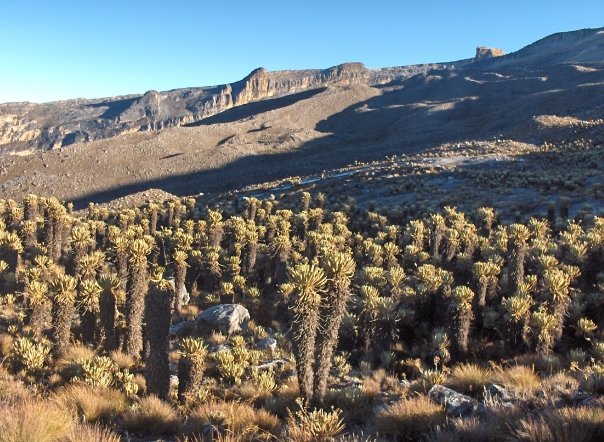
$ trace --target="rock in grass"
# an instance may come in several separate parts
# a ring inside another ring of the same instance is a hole
[[[219,331],[230,336],[246,328],[250,318],[249,311],[241,305],[237,304],[221,304],[209,308],[203,311],[196,319],[196,328],[200,333],[212,331]]]
[[[480,411],[477,403],[470,397],[438,384],[436,384],[428,392],[430,399],[435,402],[445,406],[446,413],[453,416],[462,417],[468,417],[476,414]]]
[[[281,359],[277,359],[279,360],[274,360],[260,365],[256,367],[259,371],[272,370],[279,369],[285,366],[288,362],[288,361]]]
[[[274,338],[268,337],[262,339],[258,341],[257,346],[257,348],[262,350],[266,349],[271,351],[272,352],[276,351],[277,346],[277,342]]]
[[[503,401],[509,401],[511,400],[511,396],[503,386],[496,384],[490,384],[487,388],[487,392],[494,398],[498,398],[502,400]]]

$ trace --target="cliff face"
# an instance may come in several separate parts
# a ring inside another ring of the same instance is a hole
[[[156,130],[191,123],[216,114],[233,107],[273,97],[278,97],[328,86],[346,86],[356,84],[374,85],[410,76],[431,69],[432,65],[370,70],[360,63],[349,63],[322,70],[314,70],[269,72],[262,68],[256,69],[241,81],[230,84],[213,87],[180,89],[166,92],[149,91],[143,95],[118,97],[98,100],[71,100],[40,104],[26,103],[12,103],[0,104],[0,149],[15,151],[29,149],[49,149],[68,145],[76,142],[89,141],[137,131]]]
[[[417,65],[378,69],[367,69],[362,63],[348,63],[322,70],[294,70],[271,72],[258,68],[238,82],[211,87],[187,88],[162,92],[150,91],[142,95],[133,95],[92,100],[80,99],[40,104],[26,103],[0,103],[0,151],[18,151],[28,149],[47,149],[139,131],[155,130],[192,123],[234,107],[262,100],[331,86],[342,87],[360,84],[372,86],[401,81],[416,75],[426,74],[426,78],[437,78],[429,71],[438,71],[437,76],[447,71],[465,71],[463,77],[498,68],[527,70],[527,68],[544,69],[563,64],[604,63],[604,27],[551,35],[507,56],[499,49],[478,47],[475,58],[452,63]]]
[[[505,55],[504,51],[500,49],[481,46],[482,47],[477,47],[475,56],[474,61],[480,61],[485,59],[489,59]]]

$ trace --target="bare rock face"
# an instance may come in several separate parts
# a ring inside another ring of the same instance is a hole
[[[491,59],[505,55],[505,53],[503,50],[496,48],[492,48],[484,46],[480,46],[482,47],[477,47],[475,56],[474,61],[479,61],[487,59]]]
[[[209,308],[203,311],[196,319],[196,327],[199,333],[206,331],[219,331],[230,335],[240,331],[246,327],[250,318],[249,311],[241,305],[237,304],[221,304]]]
[[[446,63],[403,66],[379,69],[368,69],[361,63],[345,63],[325,69],[291,70],[270,72],[263,68],[256,69],[240,81],[219,86],[186,88],[160,92],[151,90],[143,95],[138,94],[98,99],[78,99],[39,104],[31,103],[0,103],[0,152],[21,151],[35,149],[45,150],[81,142],[87,142],[133,132],[157,130],[194,123],[234,107],[262,100],[330,87],[345,87],[357,85],[375,86],[412,81],[415,76],[428,82],[434,82],[463,71],[463,76],[478,77],[486,73],[481,71],[495,67],[510,69],[534,67],[540,70],[566,64],[604,63],[604,28],[554,34],[505,56],[502,50],[488,47],[478,47],[474,58]]]
[[[0,144],[18,143],[19,142],[26,143],[36,139],[41,135],[41,131],[36,127],[35,122],[25,120],[22,116],[14,114],[8,113],[0,116]]]
[[[39,104],[29,103],[10,103],[0,104],[0,149],[11,151],[20,151],[28,149],[39,149],[44,150],[66,146],[78,142],[86,142],[132,132],[156,130],[193,123],[231,108],[262,100],[330,86],[348,86],[356,84],[382,84],[401,78],[406,78],[429,69],[432,65],[413,66],[369,71],[362,63],[347,63],[323,70],[280,71],[270,72],[262,68],[256,69],[243,79],[235,83],[211,87],[189,88],[163,92],[149,91],[143,95],[133,95],[94,100],[78,99]]]

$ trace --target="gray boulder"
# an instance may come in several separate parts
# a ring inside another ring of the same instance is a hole
[[[502,386],[497,384],[490,384],[487,388],[487,392],[489,393],[491,397],[500,399],[502,401],[506,402],[511,400],[511,397],[507,390]]]
[[[261,350],[269,349],[272,353],[276,350],[277,346],[277,341],[273,338],[269,337],[261,339],[257,343],[257,348]]]
[[[288,362],[288,361],[281,359],[277,359],[279,360],[274,360],[257,366],[256,368],[260,371],[271,370],[279,369],[285,366]]]
[[[446,413],[453,416],[469,417],[480,412],[477,402],[470,397],[438,384],[430,389],[428,393],[431,400],[445,406]]]
[[[196,324],[192,321],[181,321],[170,326],[169,332],[171,336],[182,336],[190,334],[193,330]]]
[[[221,304],[209,308],[202,312],[195,320],[195,325],[198,332],[202,333],[212,331],[218,331],[225,333],[229,336],[246,328],[250,318],[249,311],[241,305],[237,304]]]

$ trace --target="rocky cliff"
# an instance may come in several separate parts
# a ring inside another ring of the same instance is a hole
[[[262,68],[256,69],[243,79],[235,83],[211,87],[188,88],[162,92],[149,91],[143,95],[135,95],[93,100],[78,99],[39,104],[29,103],[10,103],[0,104],[0,147],[5,151],[19,151],[29,149],[50,149],[80,142],[85,142],[138,131],[155,130],[192,123],[234,107],[269,98],[278,97],[328,86],[348,86],[356,84],[377,85],[408,77],[441,66],[437,65],[422,65],[373,70],[368,69],[361,63],[347,63],[323,70],[284,71],[270,72]]]
[[[529,68],[541,70],[561,65],[602,63],[604,51],[604,28],[554,34],[508,55],[504,55],[502,50],[485,47],[478,47],[474,58],[450,63],[405,66],[379,69],[367,69],[362,63],[347,63],[322,70],[294,70],[270,72],[262,68],[256,69],[243,79],[235,83],[210,87],[187,88],[161,92],[149,91],[143,95],[133,95],[92,100],[80,99],[40,104],[26,103],[0,103],[0,152],[40,149],[45,150],[81,142],[86,142],[132,132],[156,130],[193,123],[236,106],[321,88],[363,85],[371,86],[400,83],[409,78],[423,73],[426,81],[462,73],[461,78],[479,77],[490,70],[502,68],[523,71]],[[579,69],[592,69],[588,66]]]
[[[504,51],[500,49],[481,46],[482,47],[477,47],[475,56],[474,61],[480,61],[485,59],[489,59],[505,55]]]

